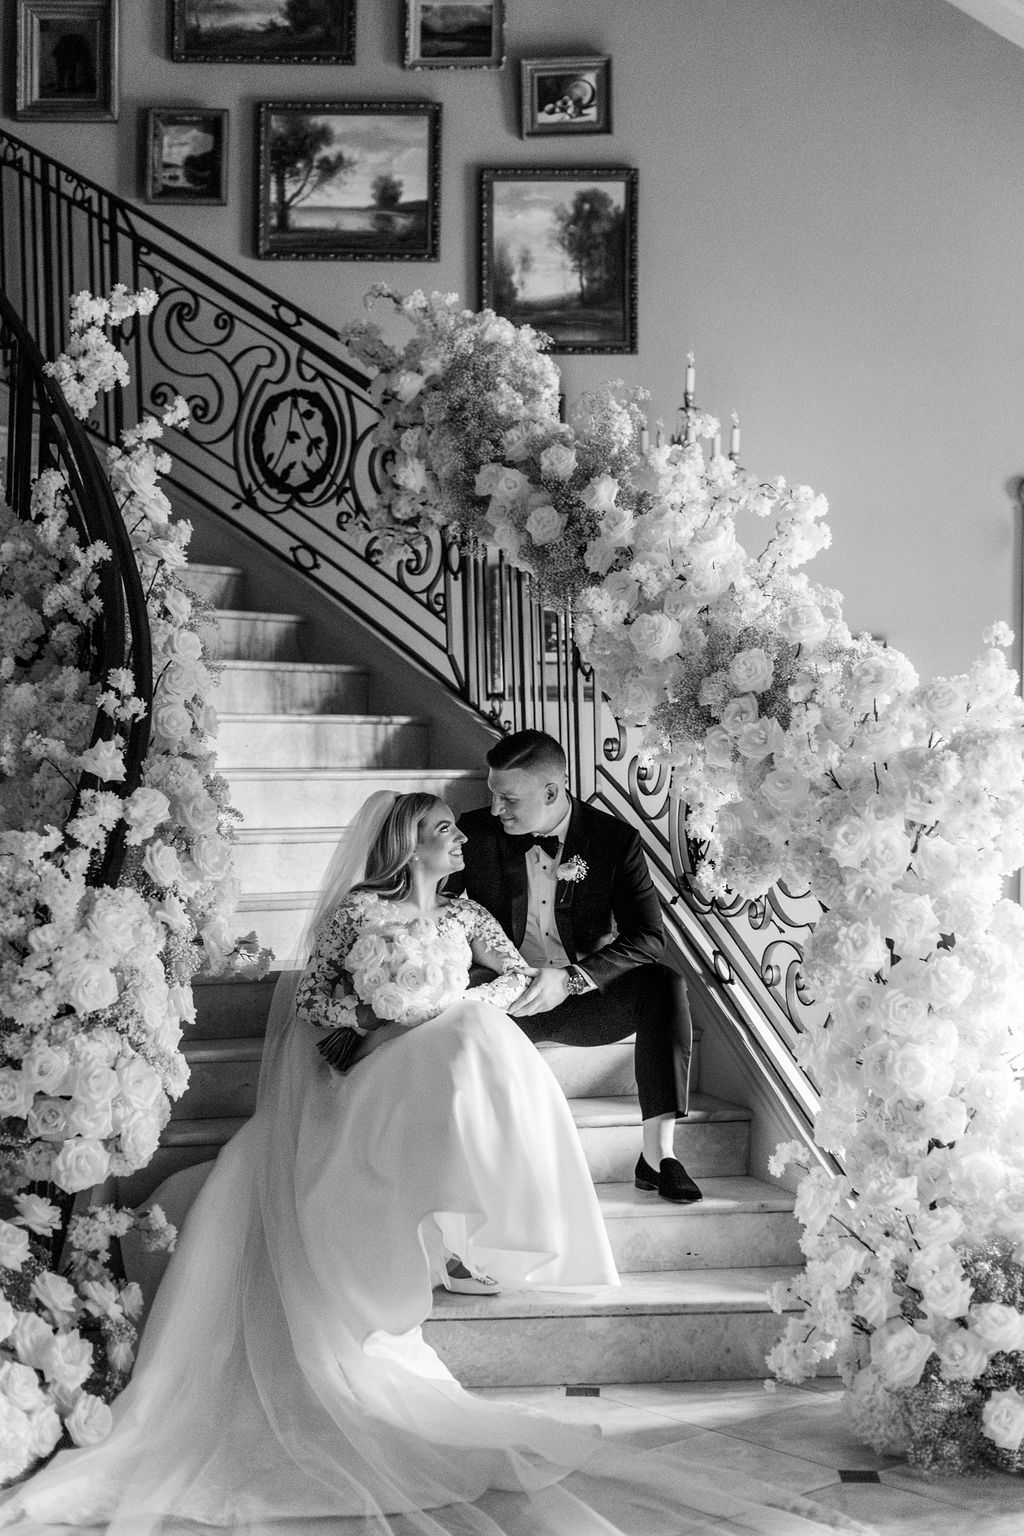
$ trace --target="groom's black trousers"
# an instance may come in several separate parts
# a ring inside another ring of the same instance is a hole
[[[692,1050],[692,1024],[683,976],[657,962],[631,968],[602,989],[571,997],[551,1011],[514,1019],[531,1040],[586,1047],[609,1044],[635,1034],[635,1072],[642,1119],[665,1115],[685,1116],[688,1110],[689,1069]]]

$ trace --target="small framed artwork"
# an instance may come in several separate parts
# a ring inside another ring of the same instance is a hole
[[[176,107],[160,107],[147,110],[145,139],[146,154],[145,199],[150,202],[168,204],[223,205],[227,200],[227,151],[228,111],[223,109],[184,109]]]
[[[606,57],[568,59],[523,59],[520,63],[521,93],[521,137],[567,134],[607,134],[611,132],[611,60]]]
[[[504,43],[504,0],[417,0],[404,0],[404,66],[410,69],[443,68],[500,68],[505,64]]]
[[[172,0],[172,57],[178,61],[243,63],[355,64],[355,8],[356,0]]]
[[[637,169],[625,167],[591,168],[577,167],[488,168],[481,171],[481,303],[518,324],[528,324],[551,336],[555,353],[634,353],[637,349]]]
[[[434,260],[439,248],[441,105],[433,102],[410,101],[352,102],[347,101],[305,102],[270,101],[258,103],[258,137],[257,256],[268,259]]]
[[[16,96],[14,117],[26,120],[117,121],[118,114],[118,27],[117,0],[16,0]]]

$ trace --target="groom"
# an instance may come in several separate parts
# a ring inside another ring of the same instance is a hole
[[[675,1119],[687,1113],[692,1031],[684,979],[659,961],[665,947],[661,911],[637,833],[619,820],[567,795],[565,753],[557,741],[541,731],[524,730],[501,739],[487,754],[490,806],[466,813],[458,822],[468,839],[464,847],[465,871],[450,878],[449,889],[464,891],[492,913],[537,973],[527,992],[508,1010],[531,1040],[594,1047],[636,1034],[635,1069],[643,1126],[643,1150],[635,1170],[635,1186],[680,1204],[700,1201],[702,1193],[673,1153]]]

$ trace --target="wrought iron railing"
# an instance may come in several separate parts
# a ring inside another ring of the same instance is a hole
[[[44,357],[5,293],[0,293],[0,382],[5,387],[7,406],[4,488],[7,503],[22,519],[29,516],[33,483],[44,470],[57,470],[64,480],[69,518],[84,543],[102,541],[112,550],[112,558],[101,562],[94,573],[101,605],[87,635],[82,664],[97,685],[104,683],[111,669],[127,667],[133,672],[136,694],[146,704],[145,716],[129,724],[125,742],[125,778],[110,788],[128,795],[139,785],[149,734],[149,707],[152,696],[151,646],[146,604],[128,533],[111,489],[87,435],[44,370]],[[121,821],[108,837],[102,857],[92,867],[88,876],[92,884],[116,884],[123,857],[125,826]],[[112,738],[116,724],[106,712],[98,711],[91,743]],[[69,816],[73,816],[84,790],[99,786],[90,774],[80,777]]]
[[[392,568],[365,522],[381,469],[369,439],[377,414],[365,377],[347,361],[337,333],[142,211],[0,131],[0,274],[51,351],[59,346],[67,295],[83,288],[104,293],[115,282],[156,288],[162,300],[148,324],[128,331],[132,385],[127,409],[135,417],[183,392],[191,404],[193,426],[172,448],[171,486],[182,497],[239,527],[344,605],[477,713],[501,729],[538,726],[566,743],[573,788],[635,823],[644,839],[675,939],[726,999],[735,1022],[805,1121],[814,1112],[815,1088],[796,1064],[794,1048],[812,1006],[800,991],[800,944],[817,911],[811,898],[777,890],[762,903],[707,904],[690,887],[693,854],[665,770],[647,775],[628,734],[620,730],[578,659],[566,617],[540,607],[526,578],[495,556],[467,557],[444,535],[422,539]],[[90,427],[109,442],[120,431],[123,394],[105,397]]]

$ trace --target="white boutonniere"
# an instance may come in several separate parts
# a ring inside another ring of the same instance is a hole
[[[558,866],[556,872],[556,878],[558,882],[575,883],[583,880],[588,872],[588,864],[578,854],[571,859]]]

